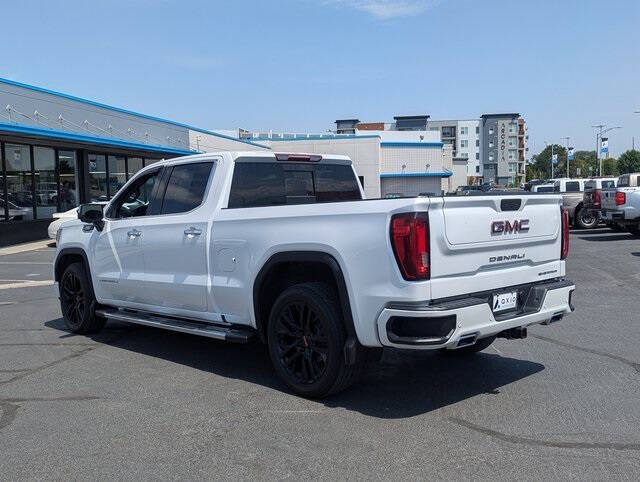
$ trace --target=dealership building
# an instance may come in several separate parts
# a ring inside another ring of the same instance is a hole
[[[141,168],[159,160],[196,153],[225,150],[264,150],[269,148],[255,142],[239,139],[176,122],[134,112],[38,87],[0,78],[0,246],[46,237],[46,230],[54,212],[66,211],[84,202],[109,200],[126,181]]]

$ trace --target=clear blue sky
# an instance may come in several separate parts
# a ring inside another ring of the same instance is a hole
[[[632,134],[640,145],[640,103],[640,1],[636,0],[438,0],[281,0],[269,1],[107,0],[23,1],[5,3],[0,38],[0,76],[207,128],[271,129],[302,132],[328,130],[336,118],[355,116],[366,121],[390,120],[393,115],[429,113],[433,118],[470,118],[493,112],[521,112],[529,123],[530,147],[534,153],[544,148],[544,140],[560,142],[564,135],[579,149],[594,149],[595,140],[591,124],[623,125],[624,129],[610,134],[610,148],[615,156],[630,147]]]

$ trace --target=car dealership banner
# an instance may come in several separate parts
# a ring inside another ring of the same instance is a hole
[[[573,147],[569,147],[568,150],[567,159],[570,161],[574,160],[575,150]]]
[[[607,154],[608,152],[608,138],[602,138],[601,141],[601,146],[600,150],[601,154]]]

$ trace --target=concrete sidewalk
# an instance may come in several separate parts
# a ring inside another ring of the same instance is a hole
[[[0,248],[0,256],[9,255],[29,251],[35,250],[48,247],[51,244],[55,244],[55,241],[47,238],[43,240],[32,242],[19,244],[11,246]]]

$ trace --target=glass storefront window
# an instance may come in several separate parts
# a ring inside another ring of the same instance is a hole
[[[136,157],[128,157],[127,161],[128,167],[128,178],[130,178],[136,173],[140,170],[141,170],[143,166],[143,162],[142,158]]]
[[[59,166],[59,183],[60,185],[59,202],[61,213],[78,206],[79,201],[78,190],[76,155],[76,151],[65,151],[61,150],[58,152]]]
[[[114,197],[117,192],[126,182],[126,175],[125,160],[124,156],[117,156],[109,155],[108,158],[109,182],[109,193],[110,197]]]
[[[6,179],[8,199],[6,201],[9,208],[9,221],[26,220],[33,220],[33,178],[31,170],[31,158],[29,145],[22,145],[5,143]]]
[[[51,148],[35,146],[33,150],[34,158],[34,173],[36,197],[36,215],[37,219],[42,219],[51,218],[53,213],[57,211],[58,192],[55,171],[55,151]]]
[[[108,200],[107,195],[106,163],[106,158],[104,155],[96,154],[87,154],[88,162],[89,194],[89,202],[104,201]]]

